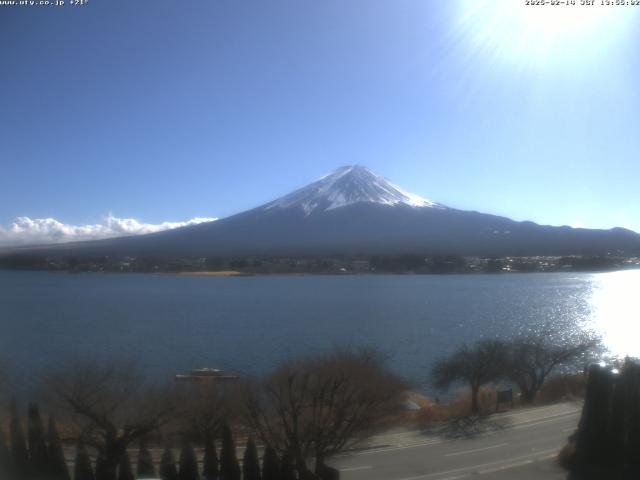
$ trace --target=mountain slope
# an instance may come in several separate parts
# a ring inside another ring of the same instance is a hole
[[[254,209],[213,222],[147,235],[64,245],[38,250],[49,255],[93,255],[134,256],[149,255],[182,256],[366,254],[418,253],[423,254],[499,255],[541,255],[598,254],[613,251],[640,253],[640,235],[625,229],[595,230],[543,226],[530,222],[518,222],[502,217],[475,212],[453,209],[406,192],[363,167],[351,166],[342,168],[290,194]]]

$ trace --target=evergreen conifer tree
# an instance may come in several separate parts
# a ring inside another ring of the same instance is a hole
[[[161,459],[160,470],[160,476],[161,480],[179,480],[178,472],[176,466],[174,456],[171,448],[167,446],[164,451]]]
[[[622,368],[620,374],[615,376],[614,387],[610,401],[610,416],[607,428],[608,438],[603,438],[601,448],[608,451],[607,461],[614,465],[623,465],[625,462],[625,453],[627,449],[626,440],[628,438],[627,434],[628,418],[627,404],[628,384],[628,369]]]
[[[627,427],[626,457],[628,462],[632,465],[636,474],[640,474],[640,364],[627,359],[625,367],[626,375],[625,383],[626,389],[626,412],[627,416],[630,420]]]
[[[263,459],[262,474],[262,480],[280,480],[280,471],[279,460],[275,450],[268,444],[264,453]]]
[[[14,398],[11,403],[10,411],[11,417],[10,421],[11,463],[12,480],[28,480],[29,476],[29,454],[25,438],[20,421],[17,404]]]
[[[0,478],[9,478],[10,454],[10,452],[5,439],[4,433],[0,427]]]
[[[152,456],[145,442],[141,440],[139,450],[137,466],[137,473],[138,479],[142,479],[155,478],[156,474]]]
[[[94,474],[89,456],[83,444],[79,442],[76,447],[75,463],[74,470],[74,480],[95,480]]]
[[[130,458],[127,452],[125,451],[120,460],[118,470],[118,480],[136,480],[131,466]]]
[[[260,480],[261,477],[260,472],[259,460],[255,443],[250,436],[247,441],[247,442],[243,459],[243,480]]]
[[[50,415],[48,423],[47,442],[48,443],[49,477],[52,480],[70,480],[70,475],[66,462],[62,445],[57,428],[54,417]]]
[[[219,480],[219,465],[218,458],[215,446],[215,441],[211,436],[207,436],[207,439],[205,441],[203,467],[203,476],[204,480]]]
[[[30,473],[33,478],[40,479],[47,475],[49,468],[48,448],[46,442],[44,425],[37,404],[29,404],[27,412],[28,416],[28,441]]]
[[[296,480],[295,468],[294,468],[292,459],[290,453],[285,453],[282,458],[281,462],[280,475],[280,480]]]
[[[220,463],[220,480],[241,480],[241,470],[237,459],[234,441],[229,426],[225,424],[222,430],[222,445]]]
[[[192,444],[184,438],[181,450],[179,462],[179,480],[199,480],[198,467],[196,456]]]
[[[104,456],[103,452],[98,452],[95,465],[95,480],[113,480],[112,476]]]
[[[582,464],[603,464],[607,453],[602,447],[602,440],[608,438],[610,411],[609,407],[612,389],[611,373],[599,365],[590,366],[584,404],[576,438],[576,451],[579,457],[578,461]]]

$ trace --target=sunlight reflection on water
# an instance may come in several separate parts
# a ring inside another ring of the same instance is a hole
[[[594,275],[590,302],[592,310],[592,328],[602,335],[605,344],[614,356],[631,356],[640,357],[640,315],[639,311],[640,301],[640,270],[633,270]]]

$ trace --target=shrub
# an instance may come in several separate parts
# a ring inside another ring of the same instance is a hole
[[[552,403],[567,400],[571,400],[584,397],[586,388],[586,377],[582,374],[574,374],[572,375],[559,375],[549,379],[540,391],[538,399],[540,403]]]

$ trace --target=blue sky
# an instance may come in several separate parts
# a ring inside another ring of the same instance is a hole
[[[619,225],[640,230],[640,97],[640,7],[616,7],[596,12],[577,6],[572,10],[528,10],[517,0],[434,1],[402,0],[251,1],[209,0],[91,0],[83,7],[0,7],[0,224],[6,229],[16,217],[51,218],[68,225],[99,224],[108,214],[150,224],[204,217],[223,217],[273,199],[340,166],[363,163],[405,189],[447,205],[547,223],[607,228]]]

